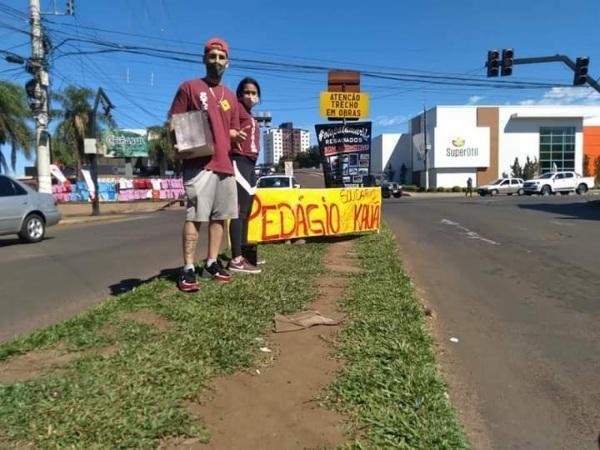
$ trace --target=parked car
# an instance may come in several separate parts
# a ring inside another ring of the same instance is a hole
[[[399,199],[402,195],[402,187],[399,183],[395,182],[386,181],[381,185],[382,195],[383,198],[390,198],[392,196]]]
[[[0,175],[0,235],[18,234],[22,241],[32,243],[41,241],[45,237],[46,228],[56,224],[61,220],[62,216],[58,210],[53,195],[37,192],[28,186],[14,179],[4,175]]]
[[[257,182],[257,188],[299,188],[300,186],[294,177],[285,175],[270,175],[268,176],[264,176],[259,178]]]
[[[512,194],[523,195],[524,193],[524,180],[520,178],[501,178],[496,180],[490,184],[480,186],[476,189],[480,196],[490,195],[492,196],[500,194],[514,195]]]
[[[548,195],[560,192],[561,194],[565,195],[571,192],[575,192],[578,194],[585,194],[588,190],[594,186],[594,177],[581,177],[578,173],[571,171],[560,171],[558,172],[550,172],[542,175],[537,178],[526,181],[524,185],[525,194],[530,195],[535,194]]]

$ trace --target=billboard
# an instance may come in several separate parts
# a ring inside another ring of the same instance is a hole
[[[361,187],[369,184],[368,180],[370,171],[371,143],[371,122],[358,122],[346,124],[315,124],[318,144],[323,160],[323,164],[326,187]]]
[[[103,148],[103,152],[106,157],[119,158],[142,157],[148,157],[148,131],[145,129],[111,129],[107,130],[103,130],[101,134],[101,145]]]

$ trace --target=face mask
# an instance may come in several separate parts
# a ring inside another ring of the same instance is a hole
[[[226,69],[226,66],[222,64],[216,63],[208,63],[207,65],[206,63],[207,74],[212,78],[221,78]]]
[[[250,109],[259,103],[259,99],[257,96],[253,96],[251,97],[244,97],[243,100],[242,100],[245,106]]]

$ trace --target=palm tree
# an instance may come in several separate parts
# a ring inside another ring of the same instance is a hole
[[[23,88],[15,84],[5,81],[0,80],[0,146],[7,144],[11,146],[10,161],[10,165],[14,171],[16,167],[17,152],[20,150],[26,158],[31,159],[34,138],[34,134],[31,129],[28,122],[32,116],[27,104],[25,92]],[[0,150],[0,172],[7,172],[9,167],[8,162],[4,154]]]
[[[80,172],[82,164],[88,160],[84,152],[84,140],[88,135],[94,93],[92,89],[69,85],[61,92],[53,94],[53,99],[61,104],[61,109],[54,112],[54,115],[59,117],[63,120],[56,127],[54,139],[54,147],[57,151],[55,156],[61,158],[68,164],[70,159],[76,163],[78,176]],[[114,126],[113,120],[104,116],[98,115],[97,120],[102,123]]]
[[[176,154],[170,134],[168,124],[167,122],[163,125],[152,126],[148,128],[149,148],[149,158],[159,163],[160,176],[164,176],[167,168],[176,168],[178,161],[176,158]]]

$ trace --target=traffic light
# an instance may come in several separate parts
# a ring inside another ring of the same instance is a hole
[[[74,16],[75,11],[74,4],[74,0],[67,0],[67,13],[65,14],[69,15]]]
[[[500,54],[496,49],[488,51],[488,56],[486,65],[487,69],[487,77],[497,77],[499,73],[499,58]]]
[[[575,86],[584,85],[587,80],[588,69],[589,63],[589,57],[578,57],[576,60],[576,65],[573,83]]]
[[[502,53],[501,74],[503,76],[508,76],[512,75],[512,71],[514,51],[513,49],[503,49]]]

